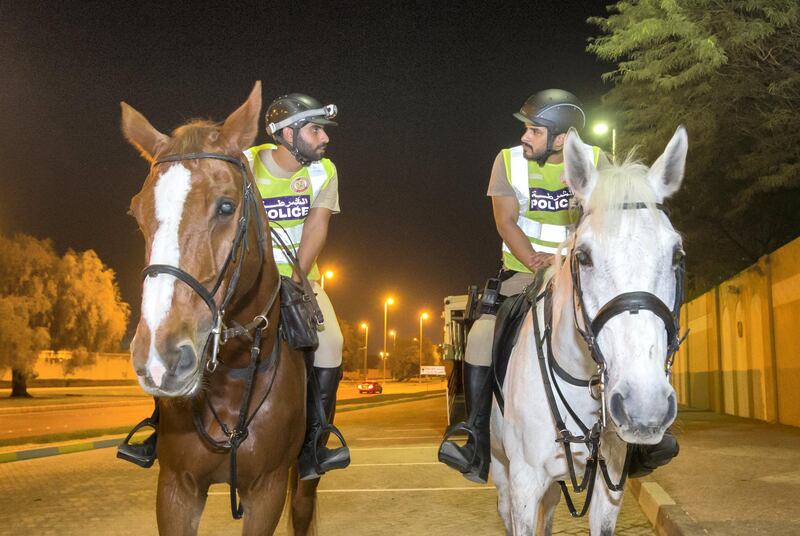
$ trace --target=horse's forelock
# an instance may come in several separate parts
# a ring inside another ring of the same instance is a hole
[[[623,219],[628,211],[620,210],[625,203],[644,203],[648,205],[648,210],[659,228],[662,226],[662,219],[658,215],[656,195],[647,177],[649,168],[636,159],[632,151],[623,162],[599,171],[599,177],[597,184],[590,197],[586,210],[592,214],[592,226],[598,237],[608,236],[620,228]]]
[[[183,154],[208,150],[212,149],[218,139],[221,126],[217,123],[207,120],[195,119],[179,127],[173,131],[169,141],[162,154]]]

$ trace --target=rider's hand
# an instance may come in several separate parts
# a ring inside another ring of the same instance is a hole
[[[534,271],[540,268],[546,267],[553,263],[554,254],[539,252],[534,252],[531,257],[527,266],[530,270]]]

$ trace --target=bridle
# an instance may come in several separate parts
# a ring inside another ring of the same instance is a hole
[[[625,312],[636,315],[642,310],[649,310],[664,322],[668,344],[665,362],[665,373],[669,375],[676,352],[688,333],[680,337],[680,308],[683,302],[683,287],[685,264],[683,257],[675,268],[676,285],[675,300],[671,310],[660,298],[650,292],[638,291],[620,294],[603,305],[593,319],[587,314],[582,291],[579,264],[576,253],[576,235],[573,235],[572,244],[568,253],[573,289],[573,306],[575,327],[586,343],[592,358],[597,366],[597,373],[587,380],[576,378],[564,370],[557,362],[552,350],[552,310],[553,280],[548,284],[546,290],[540,294],[544,274],[543,270],[537,273],[531,294],[533,298],[532,315],[538,361],[547,399],[558,433],[556,441],[562,444],[565,451],[568,470],[573,492],[587,491],[587,497],[580,511],[576,508],[564,481],[558,481],[572,517],[581,517],[587,513],[591,500],[598,469],[610,491],[622,491],[626,482],[632,449],[628,446],[620,480],[615,482],[611,479],[605,460],[600,453],[600,437],[607,424],[607,413],[605,395],[605,387],[607,379],[606,360],[597,342],[597,336],[610,319]],[[600,416],[591,428],[584,423],[570,405],[556,381],[556,375],[570,384],[581,387],[588,387],[590,396],[600,403]],[[571,444],[584,444],[590,453],[582,479],[578,481],[571,449]],[[556,393],[560,399],[564,408],[581,430],[581,435],[574,435],[567,427],[556,402]],[[540,333],[536,302],[544,298],[545,332]],[[620,210],[648,209],[652,206],[642,202],[621,204]],[[668,215],[665,207],[659,203],[654,207]],[[578,309],[580,309],[583,328],[578,323]],[[589,212],[580,215],[578,226]]]
[[[154,167],[161,164],[190,160],[211,159],[225,161],[235,166],[241,175],[243,184],[241,213],[231,247],[210,291],[192,275],[178,267],[164,264],[150,264],[142,271],[143,277],[154,277],[160,274],[171,275],[191,288],[204,302],[211,313],[213,327],[204,346],[202,358],[208,353],[209,338],[211,342],[211,351],[205,364],[205,369],[211,374],[217,369],[219,348],[227,339],[250,332],[258,328],[264,329],[268,323],[266,316],[277,298],[280,286],[278,281],[264,310],[245,326],[237,326],[233,329],[227,329],[224,323],[225,310],[235,293],[241,274],[247,248],[243,243],[252,221],[255,219],[261,265],[264,258],[264,228],[263,223],[257,212],[259,207],[252,189],[244,162],[238,158],[219,153],[203,152],[194,152],[183,154],[173,154],[160,157],[153,162]],[[229,268],[232,263],[236,265],[225,294],[221,302],[217,304],[214,297],[224,280]]]
[[[244,369],[229,369],[244,373],[245,383],[238,419],[234,426],[228,426],[221,419],[211,403],[209,396],[204,397],[206,404],[226,437],[221,441],[214,438],[206,431],[197,397],[192,397],[192,415],[195,428],[200,436],[215,449],[230,453],[229,471],[231,512],[234,519],[240,519],[244,512],[242,503],[237,500],[237,451],[242,442],[248,437],[250,424],[272,391],[276,377],[281,350],[280,337],[276,336],[271,353],[259,366],[258,359],[261,352],[262,334],[269,325],[267,316],[278,298],[281,282],[279,273],[272,293],[261,313],[245,326],[237,325],[229,329],[224,324],[225,309],[230,304],[240,279],[247,249],[244,241],[253,220],[255,221],[260,262],[259,266],[264,266],[264,255],[265,227],[258,213],[260,206],[254,194],[245,164],[241,159],[220,153],[194,152],[183,154],[174,154],[160,157],[153,162],[153,167],[161,164],[189,160],[212,159],[224,161],[234,165],[241,174],[243,184],[241,213],[231,247],[210,291],[192,275],[176,266],[161,264],[152,264],[143,269],[143,277],[154,277],[160,274],[170,275],[183,282],[202,298],[211,313],[213,327],[205,343],[201,359],[205,358],[211,340],[211,352],[204,366],[206,371],[212,373],[217,369],[219,347],[231,338],[246,335],[251,342],[248,366]],[[274,370],[263,396],[248,418],[248,411],[258,369],[265,370],[270,367]],[[217,305],[214,296],[222,284],[231,264],[236,264],[223,300]]]
[[[655,294],[644,291],[627,292],[616,296],[602,306],[594,318],[589,317],[584,301],[580,273],[580,265],[576,251],[575,234],[569,254],[571,275],[573,286],[573,304],[575,325],[576,329],[584,340],[598,369],[593,385],[598,385],[602,404],[602,422],[606,426],[605,390],[606,376],[606,360],[596,338],[610,319],[623,313],[637,314],[642,310],[650,311],[663,321],[667,336],[667,349],[664,367],[666,375],[669,377],[674,360],[674,356],[686,336],[680,337],[680,311],[683,301],[683,290],[685,267],[685,260],[683,255],[675,269],[675,299],[671,309]],[[621,204],[620,210],[636,210],[647,209],[653,206],[642,202]],[[668,216],[668,212],[663,204],[657,203],[654,207]],[[587,212],[581,215],[578,223],[587,216],[591,213]],[[583,327],[578,321],[578,311],[580,311]]]

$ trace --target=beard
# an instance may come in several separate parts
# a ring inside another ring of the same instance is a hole
[[[526,160],[531,161],[537,160],[541,158],[545,155],[546,149],[535,151],[533,147],[529,144],[522,142],[523,156]]]
[[[321,144],[317,146],[313,146],[305,141],[302,137],[298,137],[296,145],[298,152],[305,158],[311,161],[317,161],[321,160],[325,153],[328,144]]]

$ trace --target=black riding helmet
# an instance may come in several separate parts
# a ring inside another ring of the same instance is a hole
[[[515,113],[514,117],[527,124],[531,124],[547,128],[548,135],[547,142],[547,148],[544,155],[535,161],[540,165],[544,165],[547,159],[554,152],[552,148],[554,139],[559,134],[567,132],[571,127],[581,130],[585,125],[585,115],[581,103],[576,96],[567,91],[558,89],[549,89],[532,94],[522,106],[519,112]]]
[[[302,165],[309,165],[313,160],[307,155],[302,154],[296,145],[300,129],[307,123],[312,123],[324,126],[337,126],[338,124],[331,120],[337,115],[337,107],[333,104],[323,106],[319,101],[307,95],[299,93],[293,93],[279,97],[273,101],[268,108],[266,115],[267,130],[274,140],[288,149]],[[293,143],[289,144],[282,135],[283,128],[293,128]]]

